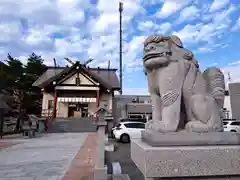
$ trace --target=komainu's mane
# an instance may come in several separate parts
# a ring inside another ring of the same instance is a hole
[[[154,42],[154,43],[158,43],[162,41],[163,39],[167,39],[166,40],[170,38],[168,36],[156,35],[151,35],[147,37],[144,42],[144,46],[146,46],[151,43]]]

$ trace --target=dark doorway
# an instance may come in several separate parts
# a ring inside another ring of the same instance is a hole
[[[83,103],[79,103],[78,105],[77,103],[77,111],[80,111],[81,113],[81,117],[88,117],[88,104]]]
[[[68,113],[68,117],[88,117],[88,104],[86,103],[71,103],[70,105],[69,103]]]
[[[70,104],[68,108],[68,117],[74,117],[74,115],[77,110],[77,109],[76,105],[72,104]]]

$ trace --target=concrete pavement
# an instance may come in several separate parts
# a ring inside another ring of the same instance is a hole
[[[40,138],[29,139],[19,140],[11,140],[11,143],[19,143],[5,148],[0,151],[0,180],[58,180],[62,179],[68,170],[73,160],[83,145],[89,133],[63,133],[59,134],[57,133],[55,134],[46,134]]]

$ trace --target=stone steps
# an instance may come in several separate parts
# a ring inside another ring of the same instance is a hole
[[[57,118],[50,126],[47,132],[49,133],[53,133],[70,132],[96,132],[96,128],[97,128],[92,119],[82,118],[62,118],[64,119]]]

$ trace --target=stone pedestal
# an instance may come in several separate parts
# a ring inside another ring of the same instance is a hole
[[[176,140],[173,134],[169,136],[173,140],[171,145],[166,144],[166,141],[162,139],[163,146],[156,143],[156,139],[152,141],[152,144],[155,140],[155,147],[145,142],[141,139],[133,139],[131,142],[131,157],[134,162],[144,175],[146,180],[156,180],[160,179],[183,180],[220,180],[224,179],[225,180],[229,179],[234,180],[240,180],[240,145],[236,145],[236,142],[240,136],[232,134],[235,140],[233,140],[235,144],[231,145],[226,143],[227,140],[223,141],[224,146],[219,143],[216,145],[210,145],[212,144],[205,145],[201,144],[201,145],[182,145],[179,142],[176,146],[173,143]],[[196,138],[201,142],[201,137]],[[220,139],[224,139],[224,134]],[[158,138],[161,138],[160,135],[158,134]],[[183,144],[187,143],[185,140]],[[230,133],[226,136],[229,137]],[[199,135],[195,135],[195,138]]]
[[[107,180],[107,166],[105,164],[105,142],[106,138],[105,134],[105,130],[107,123],[104,121],[99,120],[97,125],[98,127],[98,144],[97,149],[98,147],[97,154],[97,158],[96,163],[94,169],[95,167],[94,174],[94,180]]]

